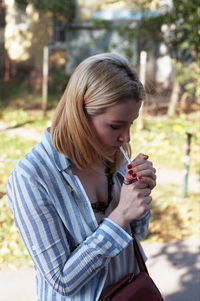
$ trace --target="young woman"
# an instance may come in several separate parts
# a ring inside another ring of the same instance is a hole
[[[151,191],[156,185],[156,177],[154,168],[146,155],[140,154],[128,166],[119,148],[124,148],[129,156],[131,156],[129,143],[130,139],[130,127],[137,118],[144,95],[143,87],[135,73],[128,64],[126,59],[117,54],[109,53],[104,53],[90,57],[82,62],[76,69],[72,75],[63,96],[58,104],[50,129],[47,129],[41,142],[35,147],[22,159],[9,177],[8,186],[8,196],[10,207],[14,215],[15,222],[20,232],[24,242],[33,260],[37,275],[37,293],[39,301],[60,301],[68,300],[93,301],[98,300],[102,292],[130,272],[137,271],[137,265],[135,260],[132,239],[132,233],[140,240],[144,238],[147,232],[150,217]]]

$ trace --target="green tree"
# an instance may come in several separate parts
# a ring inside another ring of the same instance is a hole
[[[174,67],[176,76],[175,79],[174,90],[178,91],[176,95],[171,100],[168,111],[168,115],[174,115],[179,98],[179,91],[182,91],[181,96],[181,100],[187,103],[187,100],[199,102],[200,100],[200,90],[199,86],[200,70],[199,62],[200,56],[199,48],[200,46],[200,28],[199,24],[200,16],[200,9],[198,0],[189,1],[185,0],[174,0],[172,9],[165,15],[165,22],[168,26],[164,36],[170,54],[174,61]]]
[[[29,3],[33,4],[35,8],[41,11],[50,12],[56,19],[65,23],[72,21],[75,15],[75,0],[15,0],[18,6],[22,8],[25,8]]]
[[[166,14],[165,22],[169,25],[169,30],[167,38],[168,45],[171,55],[179,61],[184,61],[192,58],[195,61],[197,61],[199,55],[200,39],[200,27],[199,23],[200,17],[200,11],[199,0],[188,1],[186,0],[174,0],[172,9]]]
[[[153,18],[148,18],[148,9],[153,8],[161,8],[157,5],[157,1],[152,1],[138,0],[133,2],[137,9],[145,13],[137,24],[137,27],[127,29],[126,26],[120,28],[120,31],[123,36],[127,38],[127,54],[132,55],[131,49],[128,48],[132,40],[137,39],[139,47],[138,51],[139,53],[141,49],[149,51],[151,49],[151,45],[159,44],[162,40],[168,48],[168,52],[173,60],[175,73],[175,80],[171,100],[169,103],[168,114],[173,115],[175,114],[177,105],[179,99],[179,95],[181,95],[181,101],[185,102],[190,101],[195,101],[198,103],[200,100],[200,63],[200,27],[199,23],[200,17],[200,11],[199,0],[188,1],[186,0],[173,0],[171,7],[166,7],[163,9],[161,14]],[[150,44],[152,40],[154,44]]]

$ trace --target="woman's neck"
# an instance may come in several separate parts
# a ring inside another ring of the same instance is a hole
[[[105,174],[106,172],[106,166],[104,162],[103,161],[99,161],[99,162],[91,166],[89,166],[85,168],[80,169],[73,165],[72,166],[73,172],[76,174],[81,174],[79,173],[84,174],[84,173],[86,174],[91,173],[89,174],[94,174],[95,176],[96,172],[98,174]]]

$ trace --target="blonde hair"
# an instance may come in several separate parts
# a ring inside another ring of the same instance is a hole
[[[130,100],[137,101],[144,99],[144,90],[136,74],[130,67],[127,60],[123,57],[117,54],[111,53],[103,53],[89,57],[79,64],[73,73],[69,81],[65,91],[56,109],[52,122],[51,131],[53,144],[57,151],[66,155],[79,169],[91,166],[101,160],[109,160],[112,164],[114,172],[122,159],[120,152],[116,153],[115,158],[108,157],[97,138],[94,132],[91,128],[90,117],[104,113],[106,109],[114,104]],[[130,153],[131,152],[129,144],[124,147]]]

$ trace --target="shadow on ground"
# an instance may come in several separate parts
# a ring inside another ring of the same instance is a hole
[[[162,291],[165,301],[200,301],[200,246],[199,239],[189,238],[191,239],[168,243],[158,245],[156,249],[156,244],[151,246],[145,245],[145,250],[147,250],[148,255],[149,259],[148,266],[150,273],[160,289]]]
[[[30,124],[35,122],[32,120],[28,120],[28,121],[21,123],[19,123],[13,126],[8,127],[1,129],[0,128],[0,132],[2,132],[18,128],[25,126],[26,124]]]

